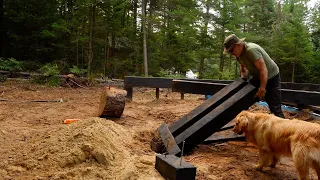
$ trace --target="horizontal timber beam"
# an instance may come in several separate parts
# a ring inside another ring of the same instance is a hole
[[[173,84],[172,91],[175,92],[179,92],[196,94],[213,95],[225,86],[227,85],[225,84],[216,83],[198,82],[193,81],[177,80],[173,80]],[[291,103],[302,104],[307,105],[320,106],[320,92],[312,91],[297,90],[285,89],[281,89],[282,97],[282,102]]]
[[[150,78],[131,76],[126,76],[124,80],[124,84],[125,88],[136,87],[142,87],[159,88],[171,88],[172,86],[172,78],[160,78],[154,77]]]

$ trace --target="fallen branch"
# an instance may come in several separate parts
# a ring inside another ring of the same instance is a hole
[[[70,81],[77,85],[78,87],[85,88],[85,87],[80,85],[71,79],[68,80]]]
[[[18,103],[25,102],[57,102],[61,103],[64,102],[63,99],[55,100],[28,100],[22,101],[12,100],[4,99],[0,99],[0,101],[5,102],[20,102]]]

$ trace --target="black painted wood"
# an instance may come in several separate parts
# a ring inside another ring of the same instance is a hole
[[[172,78],[160,78],[154,77],[150,78],[131,76],[126,76],[124,79],[124,84],[125,88],[128,87],[142,87],[159,88],[171,88],[172,86]]]
[[[138,87],[161,88],[172,88],[173,92],[188,93],[197,94],[212,95],[219,91],[225,86],[233,82],[234,81],[228,80],[194,79],[183,79],[161,78],[149,78],[133,76],[126,76],[125,81],[124,88],[128,91],[127,99],[132,101],[133,91],[133,87]],[[319,96],[316,92],[320,92],[320,84],[303,83],[299,83],[281,82],[282,89],[282,93],[284,98],[283,102],[290,103],[295,103],[300,104],[301,101],[305,103],[311,101],[310,105],[320,106]],[[304,100],[300,100],[294,97],[308,98]],[[315,97],[315,100],[311,100],[310,97]],[[298,90],[293,92],[289,90]],[[182,94],[181,96],[182,100],[184,98]],[[309,92],[313,90],[315,92]],[[303,105],[309,105],[308,103]],[[311,93],[313,95],[308,95]]]
[[[221,143],[231,141],[236,141],[241,140],[241,141],[246,139],[244,135],[238,135],[236,134],[232,131],[227,131],[225,132],[223,133],[225,134],[220,134],[216,133],[207,138],[203,143],[205,144],[216,143]]]
[[[162,141],[166,148],[167,152],[167,153],[172,154],[179,154],[181,151],[177,144],[176,143],[174,138],[168,127],[164,122],[157,130],[159,135],[160,135]]]
[[[172,80],[191,81],[196,82],[202,82],[224,84],[229,84],[233,82],[233,80],[225,80],[205,79],[190,79],[182,78],[178,79],[168,78],[164,78],[154,77],[150,78],[135,76],[125,76],[125,87],[144,87],[167,88],[171,88],[172,84],[171,83]],[[283,89],[300,90],[311,91],[315,91],[320,92],[320,84],[304,83],[281,82],[281,88]]]
[[[172,91],[175,92],[190,93],[195,94],[199,94],[212,95],[224,88],[226,85],[227,84],[218,83],[204,82],[181,80],[172,80]]]
[[[309,105],[320,106],[320,92],[310,91],[292,90],[287,89],[283,89],[281,90],[282,100],[284,102],[300,104]]]
[[[184,93],[180,93],[180,96],[183,101],[184,99]]]
[[[320,84],[304,83],[295,83],[285,82],[281,82],[281,89],[285,89],[298,90],[311,91],[315,91],[320,92]]]
[[[195,180],[196,174],[196,167],[191,164],[188,163],[173,155],[156,155],[156,160],[155,167],[164,178],[170,180]]]
[[[216,83],[225,84],[229,84],[233,82],[235,80],[223,80],[207,79],[189,79],[183,78],[181,79],[175,79],[178,80],[188,81],[201,82]]]
[[[156,99],[159,99],[160,94],[159,89],[160,88],[156,88]]]
[[[187,129],[174,138],[179,147],[181,147],[184,140],[185,142],[185,150],[186,152],[191,150],[198,144],[202,142],[211,135],[215,132],[219,131],[222,127],[236,117],[236,115],[243,110],[247,109],[256,102],[254,98],[255,93],[257,92],[257,88],[249,84],[243,88],[236,93],[231,97],[225,101],[220,105],[210,112]]]
[[[126,99],[130,101],[132,101],[133,91],[133,87],[125,87],[125,89],[127,92],[127,94]]]
[[[247,84],[247,83],[240,78],[236,80],[232,83],[227,86],[226,86],[220,91],[215,94],[209,99],[205,101],[203,103],[187,114],[185,115],[177,121],[170,125],[169,128],[170,131],[173,135],[175,137],[188,128],[193,124],[203,117],[226,100],[243,87]]]
[[[222,127],[219,131],[229,130],[230,129],[234,128],[235,124],[236,123],[228,123],[228,124]]]
[[[223,87],[227,85],[225,84],[210,83],[204,82],[187,81],[179,80],[173,80],[173,85],[172,90],[176,92],[180,92],[198,94],[202,94],[206,95],[213,94],[219,91]],[[309,105],[320,106],[320,92],[313,91],[295,90],[285,89],[281,89],[282,97],[282,102]]]

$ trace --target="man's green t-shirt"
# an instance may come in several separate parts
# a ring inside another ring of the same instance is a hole
[[[262,47],[254,43],[245,43],[245,45],[244,49],[242,53],[238,59],[240,63],[240,64],[244,65],[249,72],[253,77],[253,78],[258,80],[260,79],[260,75],[259,71],[256,67],[254,63],[254,61],[255,61],[260,58],[263,58],[268,71],[268,79],[270,79],[274,77],[279,73],[279,69],[275,62],[272,60]]]

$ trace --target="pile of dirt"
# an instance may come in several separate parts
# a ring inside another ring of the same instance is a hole
[[[314,119],[311,115],[310,113],[312,113],[311,111],[307,109],[304,109],[299,112],[295,112],[283,111],[285,118],[290,119],[297,119],[305,121],[310,121],[318,123],[316,122],[318,121],[314,121]],[[261,106],[254,104],[249,109],[249,111],[254,112],[267,113],[271,113],[269,109],[269,108]]]
[[[151,179],[159,176],[154,169],[154,154],[136,154],[129,149],[135,141],[131,132],[122,126],[108,120],[97,118],[90,118],[67,125],[61,126],[55,131],[45,134],[41,142],[29,143],[22,152],[21,154],[16,154],[7,161],[0,162],[1,173],[4,179],[11,177],[19,177],[19,179],[111,179]]]

